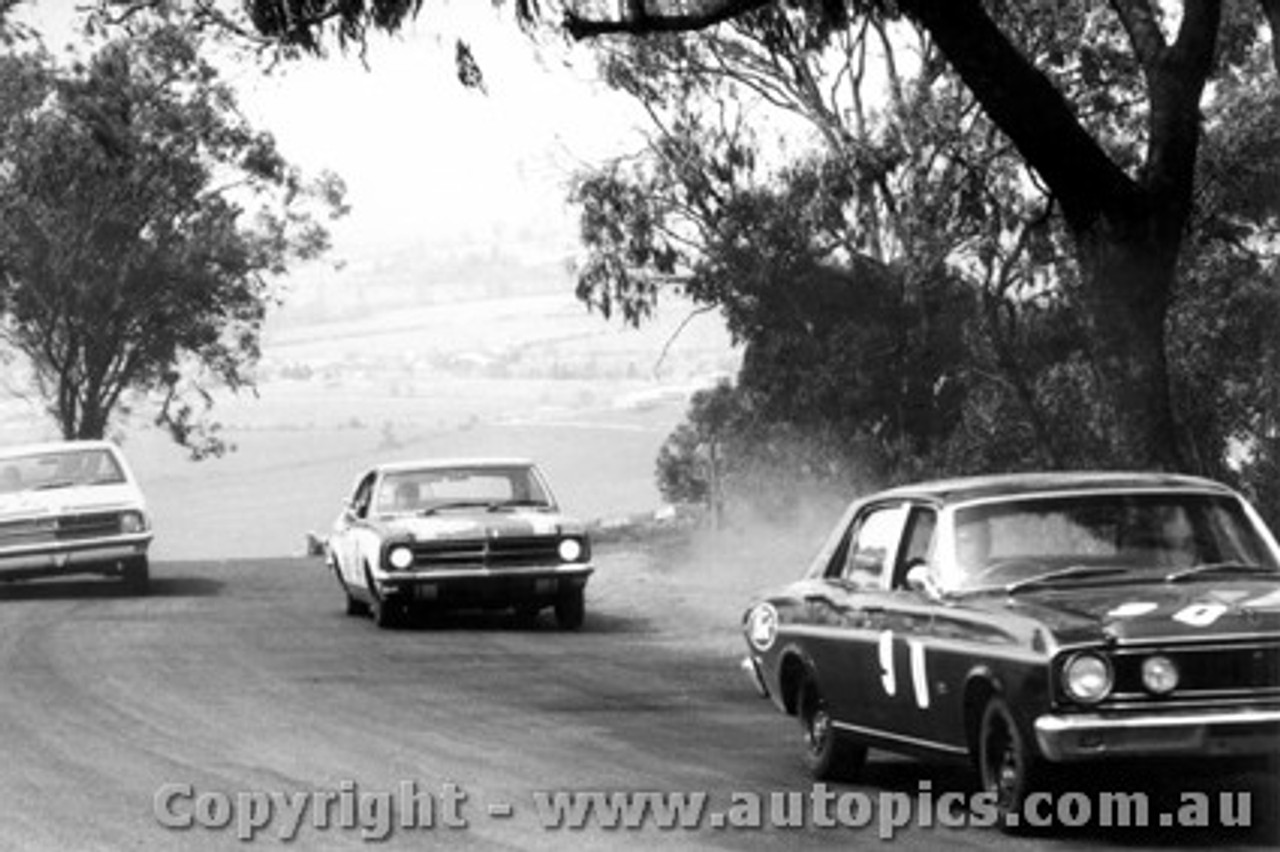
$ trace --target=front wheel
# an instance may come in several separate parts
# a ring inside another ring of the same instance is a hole
[[[123,564],[121,573],[123,584],[128,591],[135,594],[143,594],[149,589],[149,561],[146,555],[129,558]]]
[[[1043,783],[1043,764],[1023,734],[1006,702],[1001,697],[992,697],[985,706],[980,725],[977,760],[983,792],[993,798],[1000,826],[1010,833],[1019,832],[1023,809],[1028,796]]]
[[[343,576],[336,561],[331,561],[330,565],[345,598],[345,614],[349,616],[363,616],[369,614],[369,608],[367,604],[353,595],[350,587]]]
[[[370,597],[370,601],[367,607],[368,611],[377,627],[384,629],[393,629],[402,625],[404,612],[403,607],[400,603],[388,600],[381,595],[373,578],[367,566],[365,570],[366,581]]]
[[[554,609],[557,625],[562,630],[578,630],[585,621],[585,590],[580,587],[571,591],[564,593],[556,600]]]
[[[867,748],[863,745],[853,742],[836,728],[825,699],[812,678],[806,678],[798,695],[797,714],[802,728],[804,761],[807,769],[815,780],[847,780],[857,775],[866,761]]]

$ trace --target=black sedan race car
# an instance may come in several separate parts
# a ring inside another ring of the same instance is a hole
[[[743,618],[749,654],[743,665],[760,691],[802,724],[806,763],[817,778],[846,777],[861,768],[869,746],[927,757],[971,760],[1000,813],[1016,813],[1059,765],[1116,758],[1214,758],[1275,752],[1280,742],[1280,547],[1252,507],[1237,492],[1205,479],[1161,474],[1057,473],[994,476],[927,483],[885,491],[853,503],[803,578],[754,602]]]

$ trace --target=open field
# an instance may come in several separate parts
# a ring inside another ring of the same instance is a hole
[[[155,556],[159,559],[223,559],[298,554],[307,532],[327,530],[360,470],[379,461],[430,456],[514,455],[531,457],[542,463],[563,506],[587,520],[651,511],[661,503],[653,481],[653,463],[661,443],[683,416],[689,393],[725,374],[737,361],[725,334],[712,318],[701,318],[674,336],[686,314],[674,310],[637,331],[589,314],[571,296],[543,295],[497,301],[452,303],[367,314],[348,322],[290,323],[286,312],[267,332],[257,394],[218,395],[213,413],[236,450],[219,459],[192,462],[140,413],[122,425],[121,439],[151,504],[156,529]],[[0,406],[0,440],[11,442],[53,437],[51,426],[29,405],[13,400]]]

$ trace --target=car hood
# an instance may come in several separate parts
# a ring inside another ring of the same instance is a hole
[[[79,486],[41,490],[31,490],[0,494],[0,522],[73,513],[144,508],[143,501],[136,488],[128,483]]]
[[[533,510],[519,510],[491,512],[485,510],[471,511],[447,510],[441,513],[424,516],[394,516],[383,519],[382,524],[388,536],[406,536],[420,541],[507,537],[543,536],[584,532],[581,524],[558,513]]]
[[[1212,577],[1194,581],[1092,586],[1067,589],[1024,590],[1012,596],[993,596],[974,603],[981,607],[1016,613],[1040,622],[1061,645],[1102,641],[1141,642],[1248,634],[1280,636],[1280,583],[1273,579],[1248,579]]]

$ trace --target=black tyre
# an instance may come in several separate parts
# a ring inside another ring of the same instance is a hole
[[[813,678],[806,678],[800,689],[797,705],[797,715],[801,724],[804,762],[814,780],[847,780],[857,776],[865,763],[868,749],[863,745],[853,741],[835,727],[826,701]]]
[[[369,606],[365,602],[354,597],[348,588],[347,590],[344,583],[345,595],[345,614],[349,616],[365,616],[369,614]]]
[[[535,626],[543,606],[532,604],[521,604],[515,606],[513,612],[515,623],[523,627],[530,627]]]
[[[394,601],[389,601],[380,594],[369,570],[366,565],[365,573],[370,599],[367,609],[375,624],[382,629],[393,629],[400,626],[403,622],[404,610],[402,604]]]
[[[403,605],[379,597],[375,594],[373,602],[367,607],[376,625],[382,629],[393,629],[401,626],[404,619]]]
[[[581,587],[560,595],[555,604],[555,616],[558,627],[562,630],[578,630],[583,625],[585,618],[585,590]]]
[[[135,594],[145,594],[149,587],[149,561],[146,555],[129,558],[123,564],[121,574],[123,584],[128,591]]]
[[[984,708],[979,730],[977,762],[983,792],[993,797],[1000,827],[1008,833],[1023,833],[1031,828],[1022,820],[1024,805],[1029,794],[1043,788],[1044,774],[1043,763],[1023,733],[1007,703],[998,696],[990,699]]]

